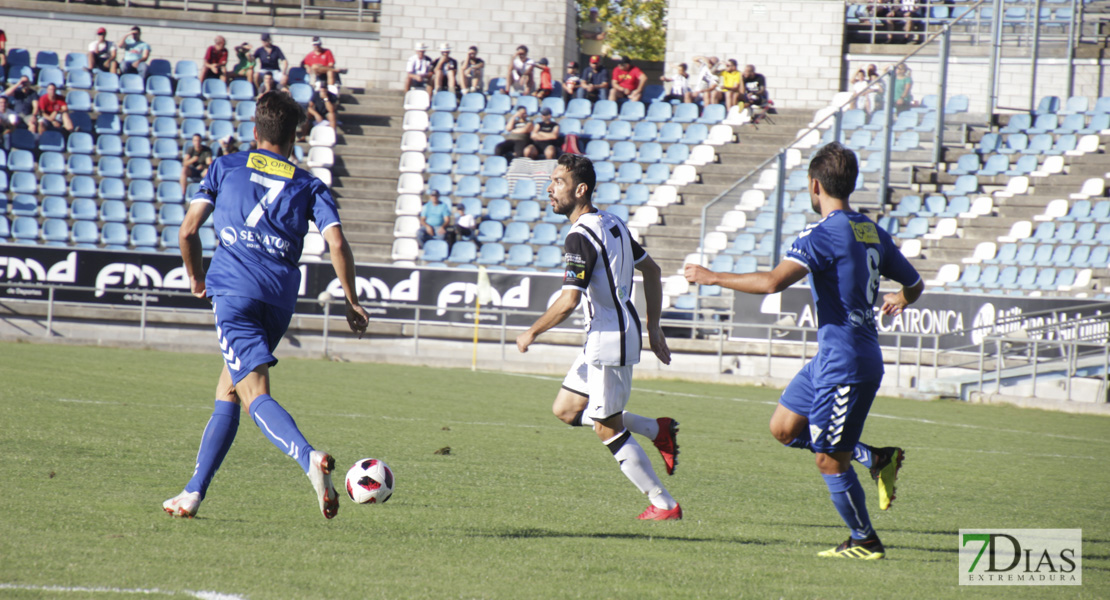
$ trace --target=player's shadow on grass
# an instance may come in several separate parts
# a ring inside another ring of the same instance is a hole
[[[882,527],[875,529],[881,534],[885,532],[892,532],[929,535],[957,536],[959,531],[953,530],[933,530],[919,529],[897,528]],[[818,528],[844,529],[844,525],[840,524],[817,524],[795,523],[783,524],[784,526]]]
[[[703,543],[728,543],[766,546],[774,543],[764,540],[747,539],[723,537],[717,538],[676,536],[649,533],[611,532],[571,532],[555,531],[537,528],[516,528],[490,532],[471,532],[471,537],[482,537],[512,539],[578,538],[595,539],[662,540]]]

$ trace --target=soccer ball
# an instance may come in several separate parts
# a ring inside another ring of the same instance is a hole
[[[371,458],[366,458],[358,461],[347,473],[345,482],[348,495],[352,501],[361,504],[385,503],[391,496],[394,485],[394,479],[392,471],[384,461]]]

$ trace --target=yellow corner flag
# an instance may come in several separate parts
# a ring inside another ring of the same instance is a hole
[[[479,266],[477,280],[477,287],[475,312],[473,345],[472,354],[472,371],[476,371],[479,325],[480,305],[492,302],[492,290],[488,272],[485,266]]]

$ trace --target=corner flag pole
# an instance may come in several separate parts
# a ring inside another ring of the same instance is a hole
[[[475,298],[476,305],[475,309],[473,342],[472,355],[472,363],[471,370],[476,372],[479,326],[480,306],[491,301],[491,286],[487,270],[484,266],[480,266],[478,271],[477,288]]]

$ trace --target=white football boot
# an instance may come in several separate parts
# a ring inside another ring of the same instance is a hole
[[[199,492],[190,492],[183,491],[175,497],[166,500],[163,504],[164,511],[174,517],[189,518],[193,518],[198,510],[201,500]]]
[[[308,476],[317,494],[321,512],[326,519],[331,519],[336,516],[338,509],[338,495],[332,483],[331,474],[334,469],[335,461],[333,457],[325,452],[313,450],[310,454],[310,466]]]

